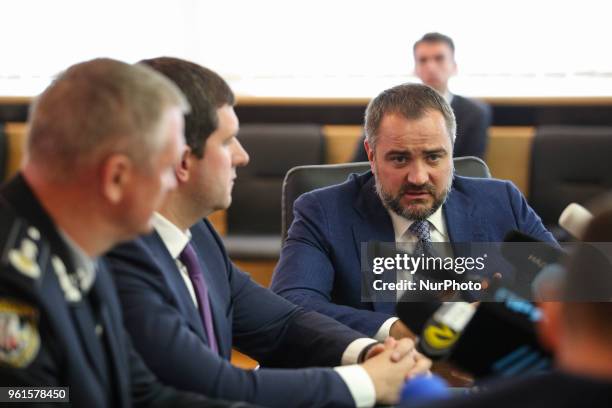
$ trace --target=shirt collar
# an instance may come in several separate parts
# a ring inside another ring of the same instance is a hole
[[[153,226],[154,228],[161,238],[164,244],[173,258],[173,259],[177,259],[191,239],[191,233],[189,230],[183,231],[165,217],[158,213],[154,213],[153,220]]]
[[[444,97],[448,104],[451,104],[454,96],[452,93],[447,91]]]
[[[394,211],[387,209],[392,221],[393,226],[395,235],[395,241],[399,242],[414,221],[405,218],[395,213]],[[446,237],[445,229],[443,219],[442,205],[430,216],[427,219],[429,222],[439,234]]]
[[[59,228],[58,232],[68,249],[70,256],[75,268],[72,279],[77,281],[81,292],[87,293],[93,284],[96,274],[96,260],[90,257],[63,231]]]

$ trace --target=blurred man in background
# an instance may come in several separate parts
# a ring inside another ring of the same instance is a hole
[[[492,116],[490,107],[482,102],[451,93],[449,89],[449,80],[457,71],[457,64],[455,60],[455,46],[453,40],[448,36],[435,32],[426,34],[414,44],[413,49],[416,76],[425,84],[433,88],[441,94],[451,106],[455,115],[457,126],[455,143],[453,153],[454,157],[473,156],[484,158],[488,137],[488,128],[491,124]],[[363,137],[357,147],[353,161],[368,161],[367,155],[363,143],[366,137]]]

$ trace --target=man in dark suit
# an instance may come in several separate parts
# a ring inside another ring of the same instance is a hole
[[[69,402],[80,407],[185,406],[225,407],[231,405],[161,385],[134,350],[123,326],[119,302],[110,275],[98,256],[120,241],[149,230],[152,213],[168,191],[176,186],[172,171],[184,143],[182,137],[183,113],[189,108],[179,90],[162,76],[143,66],[133,66],[107,58],[77,64],[61,74],[33,104],[29,124],[26,159],[20,173],[0,190],[1,245],[0,274],[0,385],[5,386],[69,386]]]
[[[237,167],[247,165],[248,156],[237,139],[238,121],[233,109],[234,95],[225,81],[214,72],[190,62],[173,58],[159,58],[143,62],[164,74],[179,86],[190,102],[192,113],[186,117],[186,139],[188,147],[176,169],[178,188],[170,194],[154,220],[155,232],[130,243],[115,247],[108,256],[122,304],[126,327],[148,366],[163,380],[181,389],[197,391],[211,396],[236,398],[276,407],[371,406],[376,402],[394,403],[406,375],[428,369],[429,362],[414,351],[412,342],[395,342],[391,338],[382,346],[328,317],[305,311],[255,283],[230,261],[221,240],[209,222],[202,219],[214,211],[227,208],[231,202],[231,190]],[[258,360],[265,368],[249,372],[232,366],[228,360],[233,346]],[[340,366],[335,368],[285,369],[297,367]]]
[[[490,106],[480,101],[453,94],[449,91],[448,84],[450,77],[456,74],[457,66],[454,56],[455,48],[454,43],[450,37],[439,33],[427,33],[413,45],[413,53],[415,64],[415,74],[425,84],[432,87],[442,95],[449,103],[455,115],[457,125],[455,142],[453,152],[454,157],[473,156],[484,158],[488,137],[488,128],[491,123],[492,114]],[[363,143],[366,137],[362,137],[357,147],[353,161],[368,161],[367,155]]]
[[[518,230],[545,241],[555,241],[517,189],[510,182],[453,176],[452,146],[454,141],[455,125],[451,108],[441,95],[428,86],[417,84],[404,84],[384,91],[371,101],[366,112],[366,146],[372,170],[360,175],[351,175],[345,183],[304,194],[294,204],[294,218],[270,287],[283,297],[310,310],[318,311],[374,338],[383,338],[389,335],[399,338],[413,334],[394,316],[395,302],[362,302],[361,243],[373,241],[428,245],[432,242],[500,242],[510,230]]]
[[[487,407],[513,408],[560,407],[566,408],[597,407],[608,407],[612,398],[612,345],[610,338],[612,334],[612,261],[612,201],[608,201],[594,212],[594,217],[585,231],[583,238],[588,244],[578,247],[567,266],[567,271],[560,288],[553,288],[560,293],[547,294],[547,298],[557,300],[539,304],[544,317],[538,321],[540,337],[553,353],[557,367],[550,373],[510,380],[506,379],[486,386],[486,390],[472,395],[425,406],[438,408]]]

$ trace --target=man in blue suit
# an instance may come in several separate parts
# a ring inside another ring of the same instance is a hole
[[[429,369],[429,362],[413,350],[413,342],[396,342],[391,338],[382,346],[326,316],[303,310],[255,283],[230,261],[219,237],[209,222],[202,219],[214,211],[227,208],[231,202],[231,190],[237,167],[246,165],[249,157],[237,140],[238,121],[233,110],[234,95],[223,79],[210,70],[189,62],[172,58],[159,58],[143,62],[163,73],[180,87],[189,100],[192,110],[186,118],[186,149],[175,171],[179,185],[169,196],[154,220],[155,233],[117,247],[108,255],[122,304],[126,328],[148,366],[163,380],[181,389],[196,391],[212,396],[225,396],[273,407],[370,406],[376,402],[395,403],[406,376]],[[228,361],[233,346],[256,359],[264,366],[275,367],[249,371],[232,366]],[[335,368],[287,369],[297,367],[321,367],[343,365]]]
[[[544,241],[555,241],[517,189],[510,182],[453,176],[452,152],[456,127],[452,109],[441,95],[427,85],[405,84],[384,91],[371,101],[366,112],[366,148],[372,169],[363,175],[351,175],[345,183],[304,194],[294,204],[294,218],[270,287],[287,299],[310,310],[316,310],[374,338],[383,338],[389,335],[398,338],[413,335],[393,314],[395,305],[391,302],[362,302],[361,294],[360,244],[369,241],[415,243],[444,242],[500,242],[510,230],[518,230]]]

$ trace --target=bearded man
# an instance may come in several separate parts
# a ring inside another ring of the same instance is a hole
[[[304,194],[294,204],[294,218],[273,277],[272,290],[300,306],[325,314],[371,337],[382,339],[389,335],[398,338],[411,336],[409,329],[394,316],[395,302],[363,302],[361,295],[361,245],[371,241],[422,244],[432,242],[466,243],[471,242],[501,242],[508,231],[517,230],[543,241],[555,242],[553,236],[549,233],[516,187],[509,181],[469,178],[454,175],[452,155],[456,131],[455,117],[449,103],[437,92],[428,86],[419,84],[403,84],[384,91],[369,103],[365,116],[366,139],[364,143],[372,170],[360,175],[351,175],[344,183]]]

